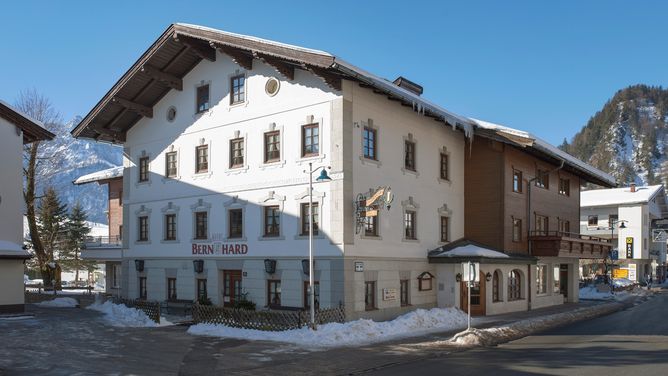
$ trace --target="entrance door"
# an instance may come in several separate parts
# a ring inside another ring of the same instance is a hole
[[[471,287],[471,316],[482,316],[486,314],[485,301],[485,275],[480,271],[480,282],[475,282],[473,287]],[[460,306],[465,313],[468,309],[468,291],[467,282],[462,281],[460,284]]]
[[[230,307],[234,306],[235,302],[241,299],[242,287],[242,270],[223,270],[223,302],[225,307]]]
[[[567,301],[568,295],[568,265],[566,264],[562,264],[561,263],[559,272],[560,284],[560,292],[564,297],[564,301]]]

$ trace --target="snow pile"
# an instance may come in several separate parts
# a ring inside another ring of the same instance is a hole
[[[392,321],[378,322],[366,319],[362,319],[345,323],[331,323],[318,326],[316,331],[304,328],[278,332],[234,328],[216,324],[198,324],[190,327],[188,333],[195,335],[203,335],[227,338],[234,338],[256,340],[264,340],[290,343],[305,347],[327,348],[349,346],[360,346],[382,341],[420,335],[428,333],[458,329],[466,326],[467,318],[465,313],[455,308],[435,308],[429,310],[419,309],[400,316]]]
[[[79,306],[78,301],[73,298],[67,297],[58,298],[51,300],[45,301],[38,303],[34,304],[42,307],[63,308],[74,308]]]
[[[123,327],[153,327],[171,325],[173,324],[161,317],[161,323],[157,324],[146,315],[143,311],[120,304],[115,304],[109,301],[102,303],[97,302],[86,308],[104,313],[105,318],[112,326]]]
[[[609,292],[598,292],[595,286],[587,286],[579,289],[579,298],[585,300],[613,300],[620,301],[628,298],[631,296],[646,296],[651,294],[651,292],[647,290],[637,286],[633,290],[615,291],[614,295]]]

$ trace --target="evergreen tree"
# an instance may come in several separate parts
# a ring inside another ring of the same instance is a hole
[[[46,189],[44,196],[39,201],[38,212],[37,228],[48,262],[55,262],[55,255],[60,248],[65,238],[65,228],[67,220],[67,208],[65,204],[62,204],[55,190],[51,187]],[[51,276],[58,286],[60,280],[60,276],[56,271],[56,275]],[[45,280],[45,285],[51,284]]]
[[[75,281],[79,281],[79,270],[84,269],[91,273],[95,268],[95,262],[93,261],[80,259],[80,253],[86,238],[91,230],[86,223],[87,215],[77,200],[71,210],[65,228],[66,239],[63,248],[59,254],[59,261],[67,271],[75,270]]]

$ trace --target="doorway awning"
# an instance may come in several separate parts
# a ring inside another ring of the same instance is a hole
[[[494,249],[473,241],[465,239],[461,239],[428,252],[429,263],[452,263],[473,262],[487,264],[537,264],[537,258],[526,255],[518,254],[513,254]]]

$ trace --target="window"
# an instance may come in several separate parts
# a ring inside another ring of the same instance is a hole
[[[440,178],[444,180],[449,180],[449,158],[447,154],[441,152],[440,157]]]
[[[513,225],[512,232],[512,241],[515,242],[521,242],[522,240],[522,221],[521,219],[513,218],[512,221],[512,227]]]
[[[280,160],[280,131],[274,131],[272,132],[265,133],[265,157],[264,159],[265,163],[274,162]]]
[[[228,211],[229,223],[229,238],[243,238],[243,213],[242,209],[231,209]]]
[[[403,306],[408,306],[409,304],[409,280],[404,279],[406,280],[400,280],[400,305]]]
[[[373,160],[377,160],[377,132],[375,129],[368,127],[364,127],[363,134],[363,153],[364,157]]]
[[[123,205],[123,192],[121,189],[119,192],[118,199],[119,201],[118,205],[121,206]]]
[[[202,240],[208,238],[208,212],[195,212],[195,239]]]
[[[195,173],[203,173],[208,171],[208,145],[203,145],[196,147],[196,164]]]
[[[559,194],[562,195],[566,196],[570,196],[570,180],[568,179],[564,179],[560,178],[559,181]]]
[[[374,310],[376,307],[376,282],[374,281],[366,281],[365,284],[365,310]]]
[[[281,280],[268,280],[268,297],[267,299],[269,307],[281,307]]]
[[[492,296],[493,302],[497,302],[501,301],[500,291],[501,277],[501,272],[498,270],[496,270],[493,275],[492,286]]]
[[[378,236],[378,217],[376,216],[372,216],[370,217],[366,217],[364,225],[365,236]]]
[[[276,237],[280,236],[280,215],[279,206],[265,206],[264,209],[264,226],[265,224],[264,233],[264,237]]]
[[[172,241],[176,240],[177,236],[176,235],[176,214],[166,214],[165,217],[165,236],[164,240],[171,241]]]
[[[535,187],[541,187],[539,188],[549,189],[549,172],[545,170],[538,169],[536,173]]]
[[[236,104],[241,103],[245,101],[245,75],[239,75],[231,78],[231,87],[230,100],[230,104]]]
[[[309,203],[301,203],[301,235],[309,235]],[[313,213],[313,234],[318,236],[319,226],[318,228],[319,216],[319,208],[318,203],[313,203],[312,209]]]
[[[143,299],[143,300],[147,299],[146,279],[146,277],[139,277],[139,299]]]
[[[611,227],[618,223],[618,214],[610,214],[609,217],[608,221],[609,227]]]
[[[548,235],[549,225],[549,221],[548,217],[540,215],[536,215],[535,218],[535,225],[536,229],[535,231],[537,235]]]
[[[120,241],[122,240],[123,232],[123,225],[119,225],[118,240]]]
[[[405,148],[404,152],[405,158],[405,163],[404,165],[405,169],[413,171],[417,170],[416,169],[416,159],[415,152],[416,146],[414,142],[409,141],[405,141]]]
[[[209,110],[209,84],[197,87],[197,99],[196,97],[197,111],[195,112],[200,113]]]
[[[416,238],[416,212],[408,210],[404,212],[404,226],[405,238],[415,240]]]
[[[176,278],[168,278],[167,281],[167,299],[173,301],[177,299],[176,282]]]
[[[203,299],[203,300],[207,299],[208,296],[207,291],[207,279],[197,279],[197,298],[198,300]]]
[[[139,160],[139,182],[147,182],[149,179],[149,158],[147,157],[141,157]]]
[[[559,227],[559,231],[562,235],[565,234],[569,234],[570,232],[570,221],[560,219],[558,222]]]
[[[315,156],[319,154],[319,124],[311,124],[309,125],[304,125],[302,128],[302,157]]]
[[[440,219],[440,241],[443,242],[448,242],[450,241],[449,236],[449,218],[445,216],[441,216]]]
[[[244,166],[244,138],[238,138],[230,140],[230,168],[235,168]]]
[[[138,241],[148,241],[148,216],[142,216],[138,218],[139,227],[139,231]]]
[[[588,226],[592,227],[593,226],[598,226],[598,215],[589,215],[588,218]]]
[[[559,294],[561,292],[560,279],[560,265],[555,265],[553,268],[553,293]]]
[[[522,172],[519,170],[513,169],[513,179],[512,186],[513,192],[522,193],[523,189],[523,183]]]
[[[521,299],[521,273],[517,270],[513,270],[509,273],[508,280],[508,299],[509,301]]]
[[[319,300],[320,302],[320,286],[318,281],[314,281],[314,292],[315,308],[317,311],[320,307]],[[304,307],[308,309],[310,308],[310,298],[308,292],[309,286],[309,282],[305,280],[304,285]]]
[[[430,273],[428,272],[424,272],[418,276],[419,287],[419,291],[429,291],[433,288],[432,284],[434,276]]]
[[[537,286],[537,294],[546,294],[547,292],[547,265],[538,265],[537,268],[536,280]]]
[[[178,172],[177,167],[177,152],[169,152],[165,154],[165,167],[166,165],[165,176],[168,177],[176,177]]]
[[[120,274],[121,269],[119,264],[112,264],[112,276],[111,287],[114,288],[119,288]]]

